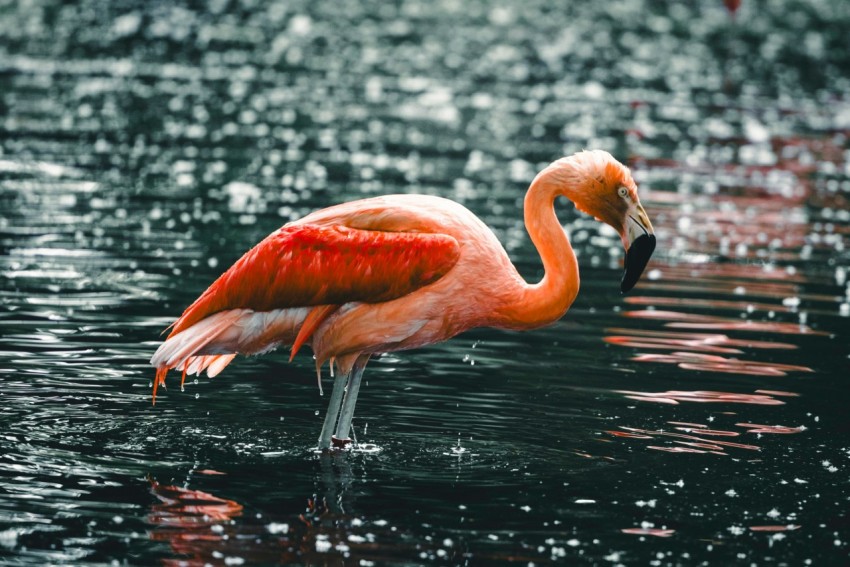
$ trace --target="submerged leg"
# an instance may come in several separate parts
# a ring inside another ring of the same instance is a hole
[[[346,383],[347,376],[338,373],[334,380],[333,389],[331,394],[327,412],[320,435],[318,443],[318,449],[323,450],[330,448],[331,440],[340,410]]]
[[[336,431],[334,442],[343,446],[350,442],[349,436],[351,423],[363,373],[369,359],[370,355],[365,354],[358,357],[353,366],[349,375],[348,384],[346,389],[346,393]]]

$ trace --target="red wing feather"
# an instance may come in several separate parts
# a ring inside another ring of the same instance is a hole
[[[171,335],[187,329],[205,317],[224,310],[242,308],[264,311],[283,308],[339,304],[355,301],[375,303],[399,298],[439,279],[458,261],[459,245],[453,237],[442,234],[370,231],[337,226],[301,224],[285,226],[270,235],[250,250],[211,285],[175,322]]]

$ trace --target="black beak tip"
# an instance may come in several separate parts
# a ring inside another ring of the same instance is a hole
[[[652,234],[644,234],[634,240],[626,254],[624,274],[621,283],[621,293],[627,293],[635,286],[643,272],[656,246],[656,237]]]

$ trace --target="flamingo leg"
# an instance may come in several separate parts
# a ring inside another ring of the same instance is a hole
[[[350,372],[346,392],[345,398],[342,405],[342,409],[334,438],[335,444],[345,445],[350,441],[349,436],[351,424],[363,373],[369,359],[369,355],[361,355],[355,362]]]
[[[336,424],[343,398],[346,383],[348,376],[338,373],[334,380],[333,390],[332,391],[328,408],[318,442],[318,449],[325,450],[330,448],[334,428]]]

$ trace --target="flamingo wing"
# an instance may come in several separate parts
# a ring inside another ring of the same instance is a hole
[[[261,312],[284,308],[342,304],[349,302],[377,303],[402,297],[443,277],[458,262],[460,247],[456,239],[446,234],[417,232],[392,232],[352,228],[342,225],[307,224],[287,225],[274,232],[250,250],[223,274],[188,308],[174,324],[170,336],[177,334],[213,314],[232,309],[248,309]]]

